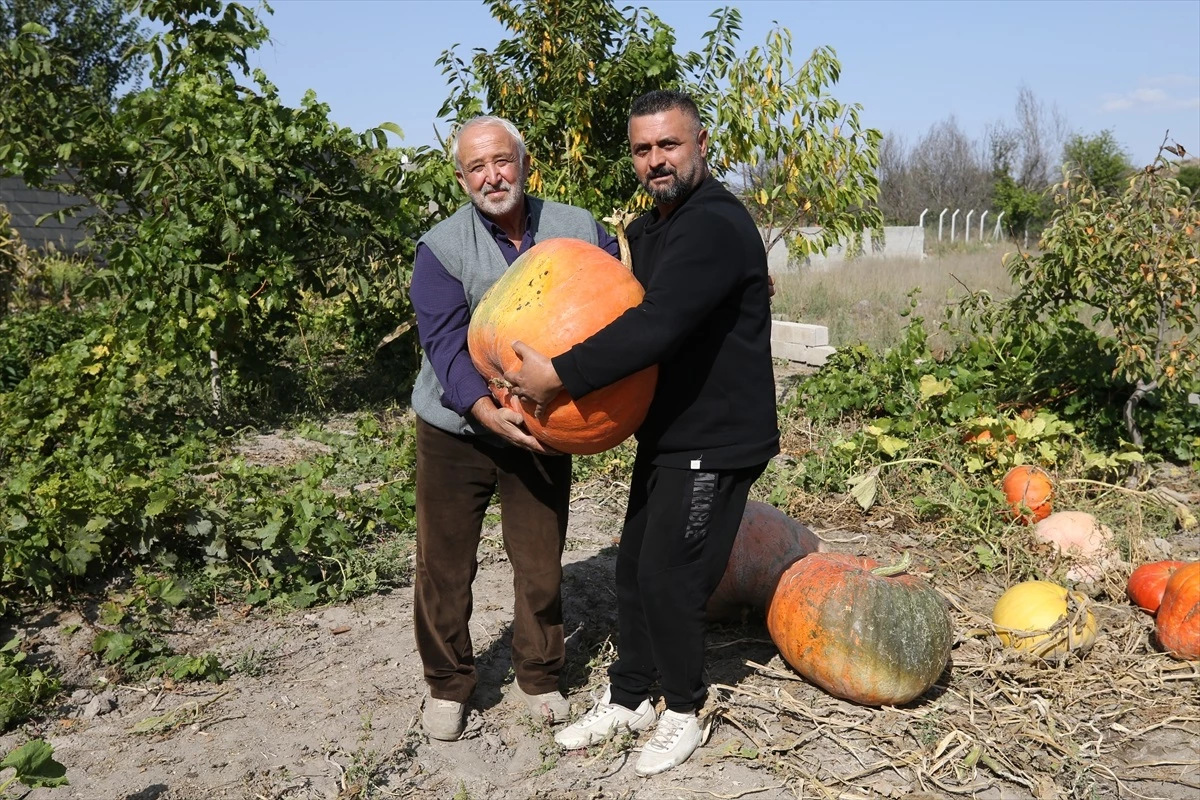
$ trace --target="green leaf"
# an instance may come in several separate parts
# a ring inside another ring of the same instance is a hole
[[[67,785],[66,767],[53,759],[53,746],[42,740],[36,739],[28,742],[8,754],[0,763],[0,769],[12,768],[18,781],[31,788],[49,788]]]
[[[882,434],[877,439],[877,443],[880,449],[889,456],[894,456],[899,452],[909,447],[909,443],[902,439],[886,434]]]
[[[953,387],[953,382],[949,379],[938,380],[932,375],[926,374],[921,376],[919,384],[919,390],[922,398],[925,399],[946,394]]]

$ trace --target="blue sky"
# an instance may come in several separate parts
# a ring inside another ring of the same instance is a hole
[[[726,3],[743,11],[742,50],[761,43],[775,23],[791,29],[796,62],[817,46],[833,45],[844,68],[833,94],[841,100],[863,104],[865,123],[913,142],[937,122],[953,114],[968,135],[981,139],[988,123],[1013,121],[1018,88],[1026,84],[1044,104],[1058,106],[1073,131],[1088,134],[1109,128],[1138,164],[1150,161],[1166,131],[1192,153],[1200,153],[1200,0],[1105,2],[1100,0],[972,2],[900,2],[769,0],[642,0],[618,0],[618,5],[646,5],[676,31],[678,52],[699,49],[712,10]],[[263,17],[274,41],[258,54],[258,62],[289,104],[296,104],[306,89],[314,89],[339,124],[360,130],[388,120],[402,127],[407,145],[433,144],[436,113],[449,90],[434,60],[456,42],[464,56],[475,47],[492,48],[506,33],[480,0],[272,0],[274,14]]]

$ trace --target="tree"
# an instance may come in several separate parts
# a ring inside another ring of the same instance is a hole
[[[1063,161],[1064,165],[1083,174],[1092,186],[1102,193],[1109,194],[1119,191],[1123,184],[1123,180],[1132,170],[1132,165],[1128,156],[1119,145],[1111,131],[1106,129],[1097,134],[1090,136],[1076,134],[1069,139],[1063,150]]]
[[[633,98],[652,89],[675,83],[679,77],[679,61],[673,52],[674,36],[670,29],[646,9],[617,10],[610,0],[487,0],[490,11],[513,36],[501,41],[492,52],[478,48],[468,62],[458,56],[454,47],[444,52],[438,60],[453,90],[438,114],[459,123],[484,111],[511,119],[522,130],[532,161],[529,190],[542,196],[582,206],[600,215],[633,201],[639,188],[630,164],[626,128],[628,108]]]
[[[145,61],[136,51],[146,38],[136,19],[127,16],[122,0],[0,0],[0,46],[12,41],[27,23],[37,23],[49,31],[48,48],[58,56],[72,59],[70,79],[74,84],[86,88],[92,96],[112,101],[121,85],[139,78],[145,67]]]
[[[322,555],[346,546],[354,523],[307,504],[302,526],[276,515],[270,537],[239,536],[238,509],[212,507],[212,498],[191,479],[191,466],[216,459],[209,401],[238,394],[252,404],[282,376],[282,340],[303,334],[299,322],[305,295],[336,299],[354,340],[411,319],[402,264],[410,263],[428,199],[401,175],[403,153],[388,148],[384,130],[355,133],[331,122],[328,108],[309,92],[297,108],[286,106],[262,71],[249,69],[249,55],[268,35],[253,12],[240,4],[206,0],[141,0],[138,9],[162,31],[148,42],[151,86],[110,103],[76,80],[75,62],[52,51],[53,38],[44,26],[29,22],[0,52],[0,174],[22,173],[34,185],[44,185],[66,167],[72,193],[88,199],[99,212],[88,220],[105,266],[94,284],[108,289],[106,313],[32,369],[14,390],[0,393],[0,514],[20,536],[0,536],[0,609],[12,586],[47,588],[66,575],[83,575],[132,552],[173,555],[191,547],[221,561],[232,551],[278,582],[302,573],[322,582]],[[208,395],[209,379],[226,378],[226,393]]]
[[[1183,188],[1194,194],[1200,189],[1200,164],[1193,163],[1180,166],[1177,174],[1177,178]]]
[[[1000,174],[1009,175],[1019,187],[1030,191],[1042,191],[1051,183],[1058,155],[1067,136],[1067,121],[1056,106],[1047,107],[1028,87],[1022,86],[1019,90],[1015,110],[1015,125],[999,123],[989,129],[988,138],[993,170]]]
[[[772,30],[764,46],[737,56],[741,15],[734,9],[719,9],[711,15],[717,22],[702,51],[677,57],[673,31],[645,8],[617,10],[612,0],[488,0],[490,10],[514,35],[491,51],[477,50],[468,63],[449,49],[440,59],[453,90],[442,111],[458,122],[483,111],[509,117],[521,128],[533,159],[530,189],[542,195],[576,203],[597,213],[649,206],[649,197],[640,191],[629,162],[626,124],[629,105],[635,96],[655,88],[682,88],[694,96],[710,129],[710,163],[719,176],[736,175],[741,166],[762,167],[745,199],[752,212],[768,228],[766,243],[771,246],[800,223],[823,226],[821,234],[803,247],[810,251],[826,248],[848,232],[882,223],[874,204],[878,187],[876,173],[879,133],[861,125],[860,107],[841,104],[826,93],[842,69],[831,49],[819,48],[798,70],[792,67],[790,33],[785,29]]]
[[[1160,152],[1154,164],[1134,176],[1120,194],[1105,195],[1080,172],[1068,169],[1054,193],[1055,212],[1041,239],[1041,255],[1018,254],[1008,262],[1009,272],[1022,290],[1012,306],[1029,314],[1076,306],[1090,310],[1093,324],[1111,326],[1112,334],[1101,339],[1107,354],[1115,359],[1117,374],[1135,386],[1124,405],[1124,416],[1131,441],[1140,446],[1143,439],[1134,419],[1135,406],[1151,392],[1183,390],[1200,374],[1200,209],[1171,175],[1171,166]]]
[[[893,141],[887,148],[887,162],[881,161],[880,177],[881,187],[880,205],[886,215],[900,224],[915,224],[924,208],[930,208],[935,214],[944,208],[982,211],[991,207],[992,179],[978,144],[963,131],[952,116],[934,125],[910,150],[902,141]]]
[[[995,182],[995,210],[1004,213],[1004,225],[1012,235],[1024,230],[1027,240],[1030,228],[1039,226],[1045,221],[1050,208],[1043,198],[1051,182],[1058,155],[1067,136],[1067,121],[1056,106],[1046,107],[1027,86],[1019,88],[1013,125],[998,123],[989,129],[987,136]]]
[[[718,176],[728,175],[740,167],[747,166],[743,200],[759,223],[767,251],[802,226],[816,226],[817,233],[798,237],[796,251],[802,255],[822,252],[865,229],[882,227],[883,218],[877,206],[880,132],[862,124],[860,104],[843,104],[827,92],[840,76],[841,65],[831,47],[817,48],[799,68],[793,67],[791,33],[785,28],[771,29],[763,46],[754,46],[742,57],[735,56],[741,17],[737,9],[721,9],[712,14],[718,25],[706,35],[705,49],[683,59],[689,70],[687,85],[710,124],[710,163]]]

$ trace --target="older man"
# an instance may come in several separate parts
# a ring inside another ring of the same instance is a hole
[[[416,639],[428,688],[422,718],[425,731],[434,739],[457,740],[464,729],[467,703],[477,683],[469,625],[477,552],[484,515],[494,491],[499,488],[504,545],[514,573],[515,604],[511,643],[517,690],[535,714],[551,722],[566,718],[569,707],[558,686],[565,653],[561,600],[561,560],[567,524],[571,471],[570,457],[547,452],[524,428],[520,413],[498,406],[469,357],[466,339],[470,316],[486,291],[522,253],[538,241],[560,237],[579,238],[618,255],[618,245],[586,210],[525,195],[530,162],[522,136],[508,120],[483,115],[463,124],[452,146],[456,178],[472,202],[429,230],[418,242],[410,294],[416,314],[424,356],[411,400],[417,416],[417,536],[414,606]]]
[[[702,739],[696,713],[705,699],[704,668],[705,604],[724,573],[750,488],[779,447],[770,341],[770,283],[763,243],[747,209],[709,173],[706,157],[708,138],[693,100],[679,92],[655,91],[638,98],[632,105],[628,128],[634,170],[656,206],[632,224],[628,233],[634,273],[646,290],[643,302],[579,345],[551,360],[517,342],[513,348],[524,359],[521,371],[507,376],[519,394],[543,407],[561,390],[575,399],[652,364],[659,364],[658,384],[647,418],[637,433],[638,445],[616,568],[619,641],[607,692],[587,714],[555,735],[560,745],[571,750],[595,743],[622,729],[656,729],[635,764],[637,773],[651,776],[684,762]],[[656,681],[668,708],[659,719],[650,698]]]

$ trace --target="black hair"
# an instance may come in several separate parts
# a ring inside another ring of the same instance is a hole
[[[694,121],[697,130],[703,127],[698,107],[692,98],[682,91],[661,89],[648,92],[635,99],[630,110],[630,118],[653,115],[676,109],[680,110]]]

